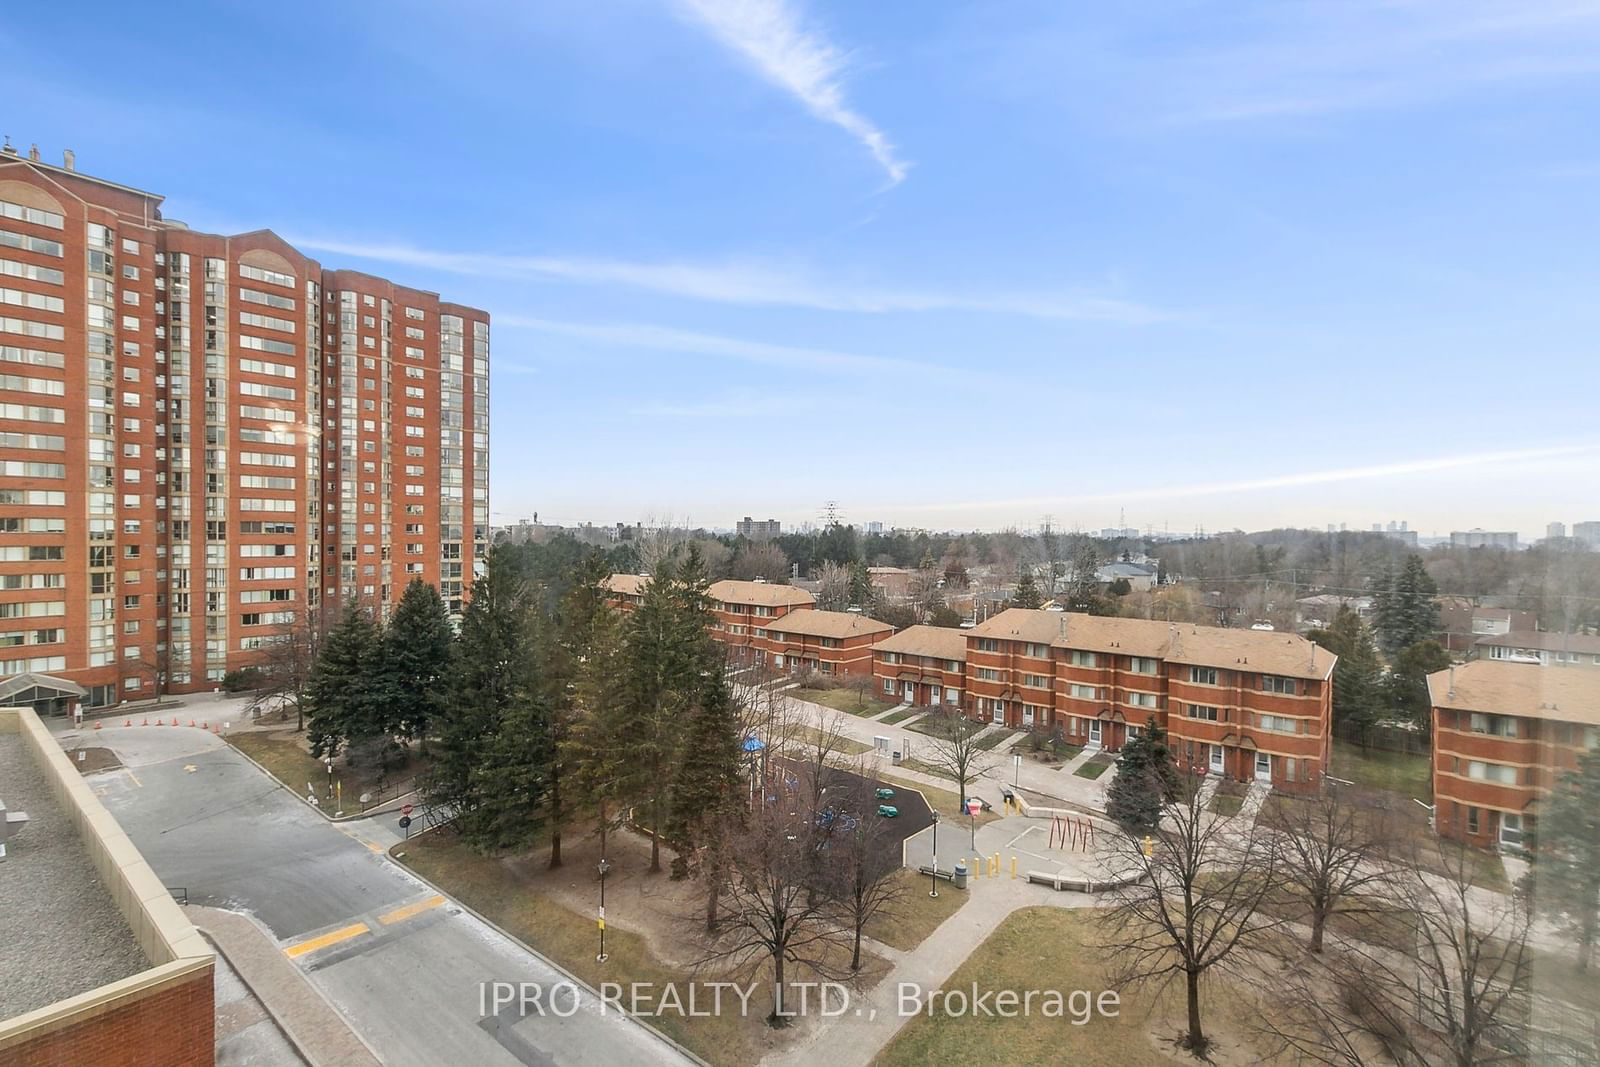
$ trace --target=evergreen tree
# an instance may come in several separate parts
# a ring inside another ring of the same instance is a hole
[[[439,740],[424,790],[429,803],[454,811],[458,819],[468,819],[479,802],[480,777],[474,773],[486,760],[506,709],[531,698],[530,671],[531,655],[530,591],[511,557],[496,548],[488,557],[485,573],[475,581],[462,618],[460,639],[455,645],[437,731]]]
[[[1338,656],[1333,677],[1333,711],[1335,723],[1357,732],[1364,744],[1367,732],[1383,714],[1385,692],[1382,668],[1377,655],[1371,630],[1357,614],[1347,606],[1342,606],[1328,629],[1312,631],[1308,636],[1315,642]]]
[[[1033,609],[1039,609],[1042,603],[1042,598],[1034,578],[1032,567],[1024,566],[1020,571],[1019,579],[1010,602],[1010,607]]]
[[[513,850],[530,845],[546,822],[552,748],[550,725],[551,710],[532,685],[532,671],[522,670],[523,687],[501,710],[493,732],[483,745],[483,760],[468,772],[473,804],[457,817],[463,836],[483,851]]]
[[[595,643],[597,627],[615,615],[606,602],[604,583],[609,571],[603,559],[593,556],[579,562],[567,578],[568,586],[557,607],[556,617],[538,628],[536,635],[536,656],[541,699],[548,710],[549,736],[547,798],[551,842],[549,864],[552,869],[561,865],[562,828],[570,813],[571,798],[579,795],[563,788],[574,760],[570,739],[580,715],[579,700],[580,672]]]
[[[865,612],[870,612],[874,593],[870,578],[870,571],[865,560],[859,559],[851,563],[849,593],[851,604]]]
[[[450,667],[454,635],[444,603],[437,590],[419,577],[412,580],[404,591],[384,635],[383,656],[387,685],[385,697],[390,703],[389,715],[401,735],[421,741],[425,750],[427,732],[441,705],[446,675]]]
[[[1529,892],[1535,908],[1566,923],[1578,944],[1578,971],[1588,972],[1600,934],[1600,750],[1592,749],[1579,756],[1577,770],[1563,775],[1544,803],[1531,844],[1532,866],[1522,888]]]
[[[712,845],[725,821],[734,815],[739,797],[741,728],[734,701],[723,674],[715,670],[694,704],[684,728],[683,756],[676,766],[671,794],[673,810],[667,829],[679,857],[674,864],[674,877],[689,875],[690,862],[702,849]],[[704,864],[713,893],[717,884],[714,860]],[[714,901],[708,909],[708,926],[715,914]]]
[[[1178,797],[1181,785],[1164,732],[1152,716],[1139,736],[1125,742],[1117,760],[1116,774],[1107,792],[1107,815],[1130,833],[1149,832],[1158,826],[1163,806]]]
[[[1427,675],[1449,668],[1451,659],[1437,640],[1429,638],[1417,642],[1405,648],[1397,655],[1387,679],[1386,694],[1388,704],[1406,715],[1426,732],[1431,725],[1431,704],[1427,686]]]
[[[1375,597],[1377,632],[1384,649],[1392,656],[1423,641],[1436,637],[1440,628],[1436,584],[1428,573],[1420,555],[1411,554],[1397,574],[1392,567],[1386,568]]]
[[[323,758],[382,734],[384,727],[380,632],[368,613],[353,599],[346,604],[340,619],[323,640],[306,690],[306,726],[313,756]]]

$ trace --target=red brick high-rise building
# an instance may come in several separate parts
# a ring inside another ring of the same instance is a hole
[[[87,689],[89,705],[216,687],[226,671],[251,664],[262,644],[321,606],[356,597],[385,616],[413,576],[438,586],[451,612],[460,612],[475,562],[486,552],[488,520],[488,314],[368,274],[323,268],[268,230],[228,236],[198,233],[161,215],[162,197],[76,172],[70,153],[60,167],[8,147],[0,156],[0,679],[30,672],[65,678]]]

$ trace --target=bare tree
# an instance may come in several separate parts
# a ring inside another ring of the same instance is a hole
[[[306,695],[322,643],[324,628],[321,612],[309,608],[296,611],[292,621],[283,625],[262,647],[256,665],[260,671],[263,684],[257,693],[256,701],[275,698],[282,703],[293,703],[297,717],[296,731],[304,730],[304,706]]]
[[[773,581],[787,580],[790,574],[790,562],[784,552],[772,542],[761,541],[742,544],[736,551],[730,565],[731,577],[747,580],[761,578]]]
[[[740,824],[728,825],[719,853],[724,881],[716,898],[718,935],[699,965],[728,965],[751,972],[771,964],[775,1007],[768,1024],[779,1028],[789,1021],[784,1009],[787,968],[797,964],[828,980],[845,977],[837,962],[848,936],[837,921],[837,908],[831,896],[818,891],[825,883],[821,867],[828,829],[800,795],[791,794],[780,782],[770,795],[766,790]]]
[[[1252,949],[1264,946],[1264,934],[1282,923],[1261,908],[1266,898],[1281,886],[1279,863],[1270,833],[1252,828],[1241,833],[1206,811],[1196,780],[1186,775],[1179,799],[1165,805],[1157,833],[1144,837],[1118,833],[1111,837],[1109,865],[1126,883],[1112,894],[1112,907],[1106,916],[1108,949],[1113,960],[1113,980],[1119,985],[1160,982],[1182,977],[1185,989],[1188,1022],[1178,1044],[1204,1059],[1210,1042],[1203,1025],[1201,981],[1208,973],[1236,968]]]
[[[816,607],[821,610],[841,611],[850,606],[851,569],[847,566],[833,562],[824,562],[815,570],[819,586],[816,595]]]
[[[979,735],[986,729],[986,725],[970,719],[956,708],[942,706],[930,719],[931,750],[927,762],[956,779],[959,799],[963,804],[968,794],[968,784],[980,778],[989,768],[993,761],[992,753],[978,744]]]
[[[813,811],[823,810],[826,792],[834,782],[833,767],[844,758],[848,740],[843,727],[845,715],[831,710],[819,716],[815,726],[797,732],[791,743],[790,756],[802,773],[803,790],[808,793],[806,800]]]
[[[860,710],[865,707],[867,699],[877,688],[878,683],[876,677],[870,674],[852,674],[847,676],[845,685],[856,697],[856,710]]]
[[[1349,794],[1348,787],[1325,781],[1319,794],[1313,798],[1281,800],[1264,822],[1278,833],[1284,883],[1302,893],[1310,913],[1309,949],[1315,954],[1323,951],[1325,929],[1334,914],[1371,915],[1375,896],[1381,896],[1392,876],[1391,865],[1385,854],[1385,846],[1393,840],[1393,819],[1382,805],[1369,803]]]
[[[1475,883],[1473,858],[1469,850],[1445,844],[1443,864],[1423,865],[1413,855],[1391,887],[1391,904],[1404,921],[1404,937],[1391,928],[1382,945],[1341,938],[1324,958],[1292,968],[1274,993],[1280,1010],[1263,1018],[1263,1027],[1305,1062],[1350,1067],[1367,1064],[1380,1056],[1404,1067],[1457,1067],[1526,1062],[1536,1040],[1582,1047],[1593,1035],[1537,1034],[1533,1028],[1532,965],[1528,945],[1530,917],[1521,896],[1489,892]]]
[[[1056,594],[1058,581],[1064,576],[1065,570],[1060,536],[1054,527],[1052,518],[1046,515],[1041,523],[1039,531],[1039,561],[1043,567],[1045,575],[1045,593],[1047,598],[1053,599]]]
[[[655,575],[663,564],[672,560],[685,539],[683,532],[674,528],[672,519],[668,517],[657,521],[654,516],[647,518],[634,542],[634,548],[638,557],[640,574]]]
[[[910,898],[908,883],[894,876],[902,866],[899,851],[900,838],[889,831],[888,821],[877,814],[876,788],[880,783],[873,766],[858,760],[852,769],[851,794],[848,803],[835,808],[830,820],[827,847],[830,859],[828,867],[832,891],[853,934],[850,971],[860,971],[863,930],[875,917],[894,913]]]

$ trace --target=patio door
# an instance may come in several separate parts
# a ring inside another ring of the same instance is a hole
[[[1500,814],[1499,842],[1502,847],[1519,850],[1523,847],[1524,833],[1523,817],[1519,814],[1510,812]]]
[[[1024,726],[1029,727],[1034,725],[1035,718],[1034,707],[1031,705],[1023,704],[1022,719]]]
[[[1259,781],[1270,782],[1272,778],[1272,770],[1271,755],[1258,752],[1255,759],[1255,779]]]
[[[1099,747],[1102,742],[1102,721],[1097,718],[1089,720],[1089,745],[1093,747]]]
[[[1209,748],[1209,771],[1214,774],[1221,775],[1225,772],[1225,752],[1223,746],[1218,744],[1211,744]]]
[[[908,681],[904,685],[904,701],[909,704],[916,704],[916,683]]]

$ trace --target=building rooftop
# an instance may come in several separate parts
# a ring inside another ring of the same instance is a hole
[[[1479,659],[1428,676],[1430,700],[1434,707],[1462,711],[1473,711],[1600,726],[1600,671],[1578,667],[1561,666],[1543,667],[1535,664]]]
[[[847,638],[882,633],[892,633],[893,627],[888,624],[857,613],[802,609],[790,613],[768,625],[769,633],[835,638]]]
[[[799,606],[815,604],[815,598],[811,593],[793,586],[774,583],[745,580],[722,580],[711,584],[708,591],[712,600],[755,606]]]
[[[0,730],[0,799],[11,812],[27,812],[30,821],[9,841],[7,857],[0,866],[0,1019],[15,1017],[142,972],[152,965],[103,882],[68,813],[60,806],[43,770],[37,766],[18,733]]]
[[[1493,646],[1571,652],[1589,654],[1600,654],[1600,636],[1575,634],[1568,634],[1540,631],[1510,631],[1504,634],[1484,636],[1475,642],[1476,647]]]
[[[1061,648],[1151,657],[1185,664],[1247,670],[1299,678],[1327,679],[1338,657],[1297,634],[1223,628],[1067,612],[1014,608],[1000,612],[968,632],[974,636],[1042,643]]]
[[[878,643],[875,647],[880,651],[926,656],[948,660],[966,661],[966,633],[959,629],[918,624],[909,627]]]
[[[649,576],[633,574],[618,573],[610,575],[603,584],[610,592],[620,595],[634,596],[641,595],[650,580]]]

